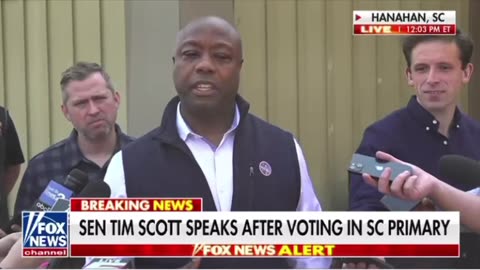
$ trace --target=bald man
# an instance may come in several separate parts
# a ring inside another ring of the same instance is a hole
[[[105,182],[110,185],[113,197],[202,197],[204,211],[322,211],[315,193],[302,151],[292,134],[268,123],[249,113],[249,105],[238,93],[240,74],[243,62],[241,37],[237,30],[223,19],[216,17],[204,17],[190,23],[178,33],[175,54],[173,58],[174,69],[173,77],[177,95],[167,104],[160,126],[137,140],[114,156],[106,173]],[[331,260],[327,258],[284,259],[280,258],[217,258],[200,260],[199,268],[329,268]],[[188,261],[184,259],[139,259],[135,261],[136,268],[176,268],[184,266]]]

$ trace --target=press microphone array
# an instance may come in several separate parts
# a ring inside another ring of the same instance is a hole
[[[75,196],[72,197],[85,198],[101,198],[110,197],[111,190],[109,186],[105,182],[102,181],[98,182],[92,182],[86,185],[84,189]],[[50,210],[53,211],[67,211],[70,207],[70,200],[68,199],[58,198]]]
[[[106,198],[110,197],[111,191],[109,186],[103,181],[89,183],[76,197],[81,198]],[[85,258],[59,258],[51,260],[48,269],[77,269],[82,267],[85,263]],[[124,260],[106,261],[101,261],[97,260],[98,266],[105,265],[104,268],[132,268],[133,259]],[[60,199],[54,207],[57,208],[67,210],[69,207],[68,201]],[[57,206],[58,203],[61,206]],[[110,264],[110,267],[106,267]],[[98,267],[92,267],[95,268],[100,268]]]
[[[40,196],[29,210],[32,211],[49,211],[58,199],[68,199],[74,195],[78,194],[81,191],[86,187],[89,180],[87,174],[82,171],[78,169],[73,169],[67,176],[62,184],[52,179]],[[21,225],[21,213],[17,213],[8,223],[2,230],[8,234],[15,232],[11,228],[14,224]]]

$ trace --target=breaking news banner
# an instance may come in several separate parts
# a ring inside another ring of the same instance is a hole
[[[456,11],[446,10],[429,11],[393,10],[389,11],[379,10],[355,10],[353,13],[353,35],[456,35]]]
[[[29,212],[25,213],[32,222],[27,222],[24,228],[24,256],[37,256],[46,257],[55,256],[57,248],[65,248],[65,243],[69,243],[69,257],[306,257],[317,256],[340,257],[459,257],[460,224],[458,212],[202,212],[202,200],[197,198],[158,198],[86,199],[72,198],[71,203],[71,213],[62,212],[60,216],[53,216],[53,212]],[[65,221],[69,223],[68,229],[64,226]]]

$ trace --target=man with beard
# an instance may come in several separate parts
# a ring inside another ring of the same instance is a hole
[[[93,63],[79,62],[62,73],[62,77],[60,82],[63,102],[61,106],[62,111],[67,120],[71,122],[74,128],[69,137],[51,146],[31,159],[23,177],[16,200],[15,212],[18,213],[31,207],[52,179],[61,183],[74,168],[80,169],[88,175],[90,181],[103,181],[107,166],[111,158],[120,148],[134,139],[124,134],[116,123],[117,113],[120,102],[120,95],[115,89],[109,75],[100,65]]]

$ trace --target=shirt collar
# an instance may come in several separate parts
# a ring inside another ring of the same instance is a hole
[[[83,161],[87,161],[80,149],[78,142],[78,132],[74,129],[73,129],[66,141],[65,145],[68,150],[69,148],[69,153],[71,153],[71,164],[72,168],[75,167]],[[122,147],[134,139],[128,136],[129,135],[124,134],[118,124],[115,124],[115,129],[117,136],[117,144],[115,148],[114,153],[118,152]]]
[[[189,135],[197,136],[201,137],[203,137],[193,132],[183,118],[180,112],[180,102],[178,102],[177,106],[176,119],[176,123],[179,136],[183,141],[186,141]],[[230,129],[224,134],[227,134],[231,132],[237,128],[239,124],[240,120],[240,114],[239,109],[237,104],[235,104],[235,114]]]
[[[407,106],[407,110],[409,111],[413,118],[423,126],[424,126],[427,131],[432,130],[438,130],[439,126],[438,120],[428,111],[423,107],[419,103],[415,95],[410,98]],[[452,122],[451,128],[456,128],[456,129],[460,128],[461,124],[462,114],[458,107],[456,106],[454,116]]]

